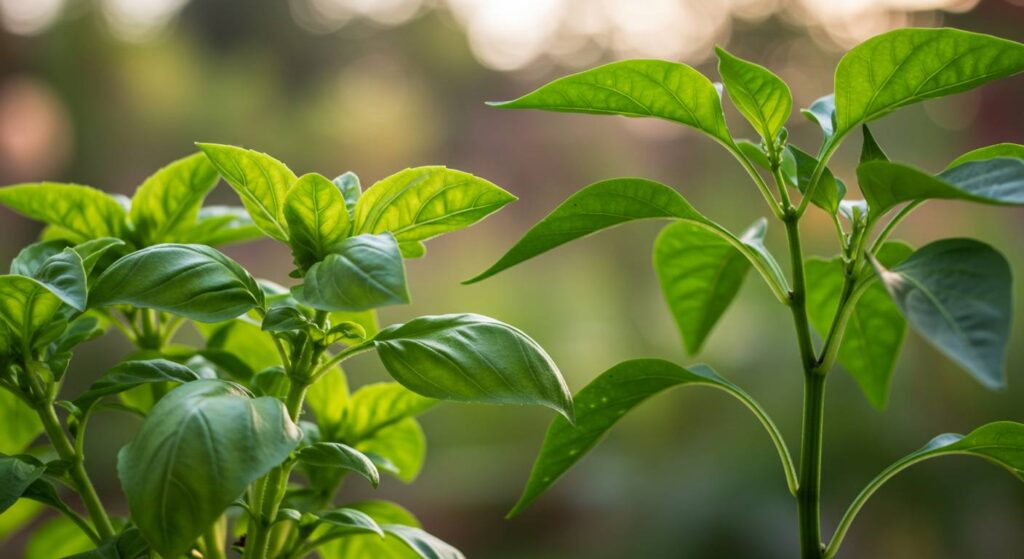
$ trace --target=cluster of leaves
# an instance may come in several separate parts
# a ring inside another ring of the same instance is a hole
[[[866,125],[905,105],[962,91],[1024,71],[1024,44],[952,29],[902,29],[874,37],[848,52],[836,67],[834,93],[818,99],[802,114],[820,126],[824,140],[814,156],[789,143],[786,128],[794,104],[788,86],[769,70],[718,49],[720,85],[684,64],[653,60],[621,61],[565,77],[496,107],[658,118],[695,128],[726,148],[748,173],[776,217],[785,224],[793,269],[788,278],[763,243],[767,222],[763,217],[738,236],[700,213],[674,189],[650,180],[631,178],[605,180],[581,189],[536,225],[493,266],[470,281],[478,281],[570,241],[634,220],[661,219],[669,221],[654,243],[654,268],[688,353],[697,353],[738,292],[750,268],[755,269],[777,299],[793,311],[807,383],[824,388],[823,379],[836,360],[855,379],[872,405],[883,407],[908,325],[987,388],[1005,385],[1005,358],[1011,319],[1011,274],[1006,259],[994,248],[972,239],[944,239],[917,249],[888,239],[901,220],[927,200],[946,199],[997,205],[1024,205],[1024,145],[992,145],[963,154],[937,175],[888,159]],[[745,392],[704,365],[686,368],[663,360],[641,359],[615,365],[577,394],[577,427],[557,418],[551,426],[526,489],[513,514],[520,512],[584,455],[628,411],[647,398],[676,385],[703,385],[723,389],[749,407],[764,425],[780,453],[789,487],[802,508],[814,506],[811,532],[817,532],[818,444],[812,442],[798,474],[780,433],[762,409]],[[817,533],[805,534],[804,557],[833,557],[855,512],[878,485],[903,468],[925,458],[953,453],[979,455],[1020,475],[1024,469],[1024,424],[1005,422],[982,426],[966,437],[943,435],[881,474],[851,508],[829,546],[822,545]],[[822,210],[834,221],[841,252],[833,258],[804,258],[797,224],[810,203]],[[859,128],[864,138],[856,179],[863,199],[847,199],[847,185],[826,166],[843,139]],[[758,142],[735,138],[729,131],[723,109],[724,94],[760,137]],[[820,406],[805,416],[805,442],[820,419]],[[821,336],[816,349],[810,326]]]
[[[321,556],[326,558],[387,557],[461,558],[458,550],[421,529],[417,520],[399,505],[381,500],[335,505],[340,486],[350,472],[377,486],[384,472],[408,483],[416,478],[425,456],[425,437],[416,418],[440,400],[547,406],[572,420],[572,399],[555,364],[533,340],[509,324],[474,314],[426,316],[378,329],[375,308],[409,302],[403,258],[423,257],[425,239],[472,225],[516,198],[488,181],[444,167],[409,168],[362,190],[357,176],[347,172],[332,181],[315,172],[297,177],[285,164],[265,154],[226,145],[200,144],[201,152],[172,163],[145,181],[129,201],[82,185],[45,183],[0,187],[0,204],[47,224],[42,241],[25,248],[12,263],[10,275],[0,276],[0,453],[0,512],[20,525],[32,518],[38,502],[64,513],[39,529],[29,543],[29,556],[132,559],[145,556],[222,558],[229,541],[248,558]],[[118,473],[131,516],[110,518],[84,470],[83,441],[91,414],[109,409],[142,417],[141,429],[118,455]],[[137,349],[73,399],[61,395],[61,385],[75,346],[116,327]],[[212,246],[264,236],[286,243],[294,256],[296,285],[290,289],[256,278]],[[375,351],[394,382],[366,385],[350,394],[341,361],[365,351]],[[239,194],[245,208],[201,206],[221,177]],[[202,348],[174,342],[182,323],[193,323],[203,337]],[[89,518],[67,504],[64,488],[78,494]],[[44,431],[50,444],[32,445]]]

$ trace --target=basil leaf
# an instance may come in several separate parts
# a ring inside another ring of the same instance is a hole
[[[356,204],[362,193],[359,177],[354,173],[350,171],[344,173],[333,179],[333,183],[340,191],[345,201],[346,208],[351,219],[354,221]]]
[[[35,279],[47,287],[50,291],[64,302],[76,310],[85,311],[87,299],[87,287],[86,274],[81,257],[72,248],[67,248],[59,253],[52,256],[42,263],[35,273]]]
[[[91,540],[76,524],[66,517],[62,516],[50,520],[35,530],[25,544],[23,559],[52,559],[60,557],[65,557],[92,549],[96,546]]]
[[[292,293],[299,302],[315,309],[330,311],[363,311],[383,306],[409,303],[409,295],[406,284],[404,263],[394,237],[389,233],[375,235],[365,234],[345,239],[335,248],[335,252],[309,268],[302,285],[293,288]]]
[[[414,417],[427,411],[437,404],[437,400],[422,397],[397,383],[375,383],[360,387],[349,399],[346,407],[343,437],[347,440],[358,442],[373,436],[376,432],[409,417]]]
[[[512,326],[484,316],[471,313],[421,317],[380,331],[372,342],[388,372],[405,387],[427,397],[449,400],[498,404],[541,405],[550,408],[571,419],[574,412],[571,397],[557,367],[543,349],[525,334]]]
[[[879,118],[900,107],[927,99],[949,95],[969,90],[988,82],[1024,71],[1024,44],[986,35],[953,29],[908,28],[895,30],[869,39],[846,53],[839,62],[835,75],[836,135],[841,137],[860,124]]]
[[[320,513],[317,517],[317,525],[328,526],[330,537],[337,537],[358,534],[373,534],[378,536],[383,540],[385,533],[372,517],[359,510],[351,508],[339,508]]]
[[[144,556],[149,551],[149,547],[137,528],[129,527],[112,538],[105,541],[96,549],[68,557],[64,559],[137,559]]]
[[[687,352],[692,355],[699,351],[711,330],[736,296],[750,267],[749,261],[729,243],[720,236],[692,222],[680,221],[664,228],[655,242],[653,261],[663,294],[681,334]],[[761,218],[743,236],[763,240],[767,222]]]
[[[491,182],[470,174],[440,166],[428,166],[406,169],[379,181],[366,190],[356,202],[354,232],[375,234],[389,232],[401,243],[412,243],[429,239],[438,235],[470,226],[513,201],[517,198]]]
[[[283,332],[297,330],[305,330],[315,327],[314,323],[296,307],[286,306],[278,306],[268,310],[261,324],[261,330],[271,332]]]
[[[396,537],[402,541],[421,558],[426,559],[465,559],[464,555],[452,546],[432,535],[418,528],[397,524],[386,524],[381,526],[386,533]]]
[[[1011,158],[1024,159],[1024,145],[1009,143],[1001,143],[980,148],[973,150],[962,155],[949,164],[947,168],[952,168],[971,161],[985,160],[1002,157],[1007,158]]]
[[[17,500],[21,498],[31,485],[41,478],[45,470],[45,466],[35,458],[28,456],[12,456],[0,455],[0,514],[12,506]]]
[[[0,188],[0,203],[28,217],[60,228],[63,237],[74,244],[100,237],[121,237],[126,219],[126,209],[113,197],[99,190],[81,185],[44,182],[16,185]]]
[[[281,463],[299,444],[301,433],[289,417],[282,402],[268,397],[254,399],[238,385],[220,380],[199,380],[181,385],[161,399],[152,409],[135,438],[119,452],[118,471],[134,522],[155,551],[165,557],[176,557],[185,553],[200,534],[252,483]]]
[[[835,132],[836,125],[835,102],[835,95],[829,94],[814,101],[808,109],[801,109],[801,113],[809,120],[818,124],[822,131],[826,143],[830,142]]]
[[[732,141],[726,125],[719,94],[711,81],[694,69],[684,64],[654,60],[628,60],[609,64],[558,79],[516,100],[489,104],[500,108],[529,109],[596,114],[612,114],[633,117],[655,117],[694,127],[726,145],[731,145]]]
[[[143,384],[168,382],[185,383],[197,380],[201,378],[187,366],[164,359],[152,359],[150,360],[134,360],[121,363],[109,370],[89,387],[89,389],[74,400],[74,405],[83,410],[87,410],[96,402],[106,396],[120,393]]]
[[[375,559],[414,559],[419,557],[406,546],[403,541],[394,536],[386,536],[383,540],[375,534],[354,535],[331,541],[316,550],[325,559],[361,559],[371,557]],[[378,525],[387,524],[399,524],[408,526],[419,527],[419,523],[409,511],[392,502],[375,500],[346,505],[347,509],[360,511],[371,517]]]
[[[371,460],[358,450],[344,444],[328,442],[321,442],[302,448],[297,454],[297,458],[304,463],[317,467],[336,468],[352,471],[360,475],[369,481],[376,488],[380,482],[380,474]]]
[[[356,448],[376,461],[383,458],[388,467],[383,469],[405,483],[412,483],[418,476],[424,464],[426,453],[426,438],[419,423],[411,417],[406,418],[374,431],[372,435],[359,441]]]
[[[202,202],[218,181],[218,174],[204,154],[196,153],[171,163],[159,170],[143,182],[133,195],[128,216],[143,247],[166,242],[189,242],[188,231],[195,223]]]
[[[42,241],[31,244],[21,250],[16,257],[12,260],[10,268],[10,274],[30,277],[34,277],[36,272],[42,264],[49,258],[59,253],[67,247],[68,243],[62,240],[52,240],[50,241]]]
[[[115,257],[118,251],[110,252],[112,250],[127,246],[125,242],[119,239],[105,237],[84,242],[74,246],[74,251],[78,253],[82,260],[82,264],[87,277],[91,281],[94,271],[100,273],[105,269],[105,265]]]
[[[263,237],[262,231],[254,223],[245,208],[229,206],[213,206],[201,207],[196,222],[185,236],[186,242],[216,246],[220,246],[258,239]]]
[[[986,244],[970,239],[946,239],[926,245],[899,264],[889,269],[875,261],[875,269],[886,289],[913,328],[935,347],[954,361],[985,386],[994,389],[1005,385],[1005,359],[1011,319],[1011,271],[1004,257]]]
[[[334,250],[348,235],[350,227],[349,216],[342,193],[331,181],[316,173],[310,173],[299,178],[289,190],[285,199],[284,212],[287,222],[289,234],[289,243],[297,266],[304,269],[323,259]]]
[[[762,66],[738,58],[721,48],[715,48],[719,61],[719,71],[730,99],[745,118],[765,140],[773,142],[789,118],[792,108],[792,95],[788,86],[777,76]]]
[[[269,236],[287,243],[289,239],[284,211],[285,199],[288,190],[297,179],[293,172],[281,162],[266,154],[234,146],[206,143],[197,143],[199,147],[224,179],[238,194],[256,225]]]
[[[342,425],[349,399],[349,390],[345,374],[339,367],[335,367],[320,378],[307,390],[306,405],[313,412],[318,427],[328,440],[334,440],[334,435],[337,429]]]
[[[0,425],[4,425],[0,432],[0,453],[13,455],[24,452],[29,446],[44,430],[36,412],[20,398],[8,390],[0,389]]]
[[[201,245],[162,244],[139,250],[120,259],[111,266],[96,280],[89,297],[89,306],[96,307],[117,304],[128,304],[138,307],[158,309],[201,322],[217,322],[238,316],[257,306],[263,306],[263,292],[252,277],[239,265],[215,249]]]
[[[21,343],[22,349],[30,349],[51,341],[47,339],[54,332],[48,332],[47,328],[57,317],[63,301],[37,280],[21,276],[5,275],[0,277],[0,320],[5,324],[15,339]]]

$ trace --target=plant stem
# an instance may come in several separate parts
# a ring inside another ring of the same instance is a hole
[[[51,402],[35,408],[50,440],[61,459],[71,463],[69,473],[95,527],[97,533],[101,539],[106,540],[116,533],[94,487],[85,470],[83,457],[77,453],[62,428]]]

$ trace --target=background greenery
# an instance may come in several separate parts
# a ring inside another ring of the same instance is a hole
[[[512,98],[572,69],[629,56],[675,57],[715,76],[710,45],[718,42],[736,54],[767,65],[790,82],[799,107],[831,91],[831,72],[843,49],[870,35],[898,25],[948,25],[1024,41],[1024,6],[1021,1],[863,0],[830,3],[815,0],[627,1],[534,0],[523,2],[387,0],[127,1],[0,0],[0,184],[46,179],[77,182],[127,194],[155,168],[192,151],[196,140],[238,144],[272,153],[299,173],[356,171],[366,185],[403,167],[437,163],[479,174],[520,196],[522,200],[468,232],[434,240],[426,259],[408,262],[414,304],[384,311],[385,322],[427,313],[480,312],[517,325],[547,347],[574,389],[623,359],[653,355],[688,363],[650,267],[650,246],[659,224],[633,225],[574,244],[469,288],[457,284],[486,267],[535,221],[575,190],[607,176],[645,176],[674,186],[707,215],[737,231],[765,211],[762,200],[727,153],[690,130],[661,122],[489,110],[482,101]],[[425,472],[411,488],[389,479],[376,494],[396,498],[423,519],[427,528],[476,558],[791,557],[796,552],[796,514],[771,444],[746,411],[721,393],[682,391],[647,403],[531,510],[512,522],[501,519],[519,495],[551,414],[542,410],[444,405],[424,418],[430,446]],[[876,412],[842,371],[830,384],[824,465],[826,534],[860,487],[887,464],[944,431],[962,432],[997,418],[1024,421],[1023,336],[1018,326],[1011,341],[1008,391],[989,393],[911,333],[897,369],[888,410]],[[1024,486],[979,461],[950,459],[919,466],[898,477],[870,502],[846,540],[845,557],[1013,557],[1024,545]],[[751,281],[699,357],[756,396],[797,444],[801,379],[788,316],[759,282]],[[1001,141],[1024,142],[1024,80],[1018,76],[961,96],[910,107],[872,127],[890,156],[936,171],[964,150]],[[1024,210],[935,202],[906,221],[896,237],[912,242],[971,234],[1005,251],[1018,277],[1024,277]],[[97,416],[87,452],[100,492],[121,513],[126,508],[113,475],[116,452],[138,427],[134,418]],[[80,349],[67,380],[79,391],[130,349],[115,332]],[[262,241],[226,250],[256,274],[287,284],[291,258],[280,244]],[[7,261],[38,234],[38,226],[0,208],[0,257]],[[832,225],[812,208],[804,226],[813,252],[834,253]],[[359,357],[347,369],[355,385],[385,377],[374,359]],[[851,180],[859,141],[842,148],[831,168]],[[798,146],[818,142],[816,126],[795,117],[789,128]],[[17,534],[0,544],[4,557],[20,556],[26,537]],[[770,230],[769,245],[782,259],[784,237]],[[232,201],[235,194],[222,185],[210,202]],[[730,107],[731,129],[746,126]],[[352,499],[371,494],[353,485]]]

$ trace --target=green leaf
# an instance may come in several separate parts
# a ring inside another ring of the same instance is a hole
[[[346,377],[343,371],[336,367],[326,373],[308,389],[306,397],[306,404],[313,412],[318,426],[328,439],[333,439],[333,435],[340,426],[344,418],[349,398],[349,391]]]
[[[49,341],[47,328],[57,317],[63,302],[44,285],[36,280],[21,276],[5,275],[0,277],[0,320],[8,327],[14,338],[20,342],[22,350],[31,349]]]
[[[383,540],[385,533],[372,517],[359,510],[351,508],[338,508],[318,514],[318,523],[329,527],[329,533],[333,536],[356,534],[375,534]]]
[[[889,269],[874,261],[875,267],[883,285],[914,329],[934,346],[953,360],[984,385],[994,389],[1005,385],[1005,359],[1011,319],[1011,271],[1004,257],[986,244],[970,239],[946,239],[926,245],[901,263]]]
[[[356,442],[372,437],[375,433],[404,419],[417,416],[429,410],[437,404],[437,400],[422,397],[397,383],[375,383],[360,387],[349,399],[344,416],[345,420],[343,436],[345,440]]]
[[[351,536],[329,542],[317,550],[324,559],[361,559],[365,558],[382,559],[415,559],[419,556],[407,547],[404,542],[395,536],[386,536],[384,540],[374,534]],[[358,503],[350,504],[346,508],[364,512],[379,524],[399,524],[408,526],[419,527],[419,523],[411,513],[397,504],[385,501],[366,501]]]
[[[388,467],[383,469],[405,483],[412,483],[418,476],[423,466],[426,454],[426,438],[420,425],[415,419],[408,417],[377,430],[370,436],[359,441],[355,447],[371,458],[385,458]]]
[[[36,412],[26,403],[10,391],[0,388],[0,424],[4,426],[0,431],[0,453],[13,455],[23,453],[29,446],[44,430]]]
[[[354,234],[368,233],[375,234],[390,232],[400,244],[423,241],[441,234],[468,227],[513,201],[517,198],[491,182],[470,174],[440,166],[426,166],[403,170],[379,181],[366,190],[357,201],[355,209]]]
[[[889,158],[878,144],[867,126],[863,124],[862,128],[863,134],[863,142],[860,156],[859,163],[865,163],[871,161],[889,161]]]
[[[87,281],[82,259],[76,251],[71,248],[67,248],[45,260],[36,271],[35,278],[44,285],[55,295],[74,309],[80,311],[85,311],[87,299]]]
[[[830,142],[835,132],[836,126],[835,103],[835,97],[832,93],[814,101],[808,109],[801,109],[801,113],[809,120],[818,124],[822,131],[826,143]]]
[[[763,169],[770,170],[771,166],[770,161],[762,148],[760,144],[744,139],[740,139],[735,141],[736,146],[743,155]]]
[[[112,260],[116,253],[109,252],[114,249],[119,249],[126,246],[125,242],[119,239],[105,237],[84,242],[72,247],[81,257],[84,270],[88,278],[92,279],[93,271],[102,272],[103,267],[97,270],[97,266],[102,260],[105,265],[108,260]]]
[[[6,542],[12,535],[16,534],[35,519],[41,511],[42,507],[39,503],[28,500],[20,500],[16,504],[0,515],[0,544]]]
[[[267,397],[254,399],[238,385],[220,380],[200,380],[184,384],[169,393],[154,406],[135,438],[119,452],[118,471],[133,520],[153,549],[165,557],[177,557],[185,553],[196,539],[252,483],[281,463],[299,444],[301,433],[289,417],[282,401]]]
[[[191,243],[220,246],[248,241],[263,238],[263,233],[254,223],[245,208],[228,206],[207,206],[200,209],[197,221],[184,237]]]
[[[763,138],[773,143],[789,117],[792,109],[792,95],[788,86],[777,76],[762,66],[746,61],[734,56],[723,49],[715,47],[719,61],[719,71],[730,99],[739,111]]]
[[[610,114],[634,117],[654,117],[676,122],[698,129],[725,145],[731,145],[732,141],[727,128],[718,91],[706,77],[687,65],[659,60],[628,60],[609,64],[558,79],[516,100],[490,104],[500,108],[529,109],[596,114]]]
[[[811,202],[833,215],[838,211],[839,205],[846,193],[845,185],[836,179],[830,170],[826,166],[819,179],[819,183],[814,192]],[[796,185],[801,194],[806,194],[808,188],[815,169],[818,163],[818,159],[792,145],[787,145],[787,151],[794,157],[796,164]]]
[[[343,444],[330,442],[321,442],[302,448],[297,455],[298,459],[307,464],[317,467],[337,468],[352,471],[367,479],[375,488],[380,484],[380,475],[376,467],[370,459],[361,452],[349,446]]]
[[[201,245],[162,244],[149,247],[132,253],[118,260],[99,277],[91,289],[88,305],[95,307],[117,304],[126,304],[168,312],[201,322],[217,322],[238,316],[257,306],[263,306],[263,292],[252,277],[239,265],[215,249]]]
[[[947,168],[952,168],[971,161],[977,161],[997,158],[1001,157],[1010,158],[1024,159],[1024,145],[1009,143],[1002,143],[976,149],[962,155],[949,164]]]
[[[404,324],[394,325],[379,332],[372,342],[388,372],[405,387],[427,397],[449,400],[498,404],[541,405],[553,409],[571,420],[573,413],[572,399],[557,367],[540,346],[526,335],[512,326],[484,316],[472,314],[453,314],[416,318]]]
[[[304,278],[304,284],[293,288],[293,295],[299,302],[315,309],[330,311],[362,311],[383,306],[409,303],[409,295],[406,284],[404,262],[394,237],[389,232],[376,235],[364,234],[346,239],[337,246],[334,253],[310,267]]]
[[[422,559],[465,559],[464,555],[452,546],[432,535],[418,528],[396,524],[386,524],[382,527],[385,532],[400,539]]]
[[[297,265],[301,268],[305,269],[322,260],[336,249],[349,234],[350,222],[345,199],[335,184],[319,174],[309,173],[299,178],[289,190],[285,199],[284,214],[287,220],[291,248]]]
[[[906,332],[906,321],[880,283],[872,281],[851,304],[855,305],[842,339],[838,354],[838,361],[855,380],[871,404],[880,409],[886,406],[892,376]],[[829,260],[811,258],[806,260],[805,267],[808,288],[807,297],[808,316],[812,325],[822,337],[826,336],[832,324],[841,296],[844,280],[844,264],[840,256]],[[888,266],[893,266],[908,257],[913,251],[907,244],[891,242],[884,244],[877,258]]]
[[[664,296],[682,336],[683,342],[689,354],[696,354],[717,322],[736,296],[750,267],[749,261],[721,236],[695,223],[680,221],[664,228],[654,243],[654,266]],[[741,238],[763,240],[767,222],[762,217]]]
[[[76,243],[102,237],[121,237],[126,219],[126,210],[115,198],[99,190],[82,185],[45,182],[41,183],[21,184],[0,188],[0,203],[25,216],[59,227],[69,242]]]
[[[79,553],[85,552],[95,547],[90,538],[74,523],[69,519],[62,516],[50,520],[34,530],[25,545],[23,559],[50,559],[67,557]]]
[[[218,174],[204,154],[196,153],[173,162],[159,170],[143,182],[133,195],[129,215],[135,231],[143,246],[169,242],[190,242],[188,232],[195,224],[202,202],[218,181]]]
[[[196,324],[197,328],[206,340],[207,351],[211,350],[221,354],[233,356],[242,362],[250,372],[262,370],[275,365],[281,365],[280,358],[276,350],[273,339],[269,333],[261,331],[258,324],[254,324],[247,320],[241,318],[211,325],[203,324]]]
[[[287,243],[289,239],[284,211],[286,193],[297,179],[293,172],[281,162],[266,154],[238,147],[218,144],[198,143],[197,146],[204,152],[218,172],[238,194],[256,225],[268,235],[274,238]]]
[[[577,418],[575,426],[557,416],[549,428],[527,485],[520,499],[508,516],[518,515],[589,451],[601,441],[608,430],[625,414],[647,399],[669,388],[684,385],[703,385],[718,388],[738,398],[749,406],[752,402],[743,391],[704,365],[685,368],[660,359],[638,359],[620,363],[600,375],[576,395]]]
[[[777,296],[785,300],[785,279],[766,250],[754,250],[721,226],[709,220],[698,212],[680,195],[670,187],[650,180],[631,178],[621,178],[602,181],[588,186],[573,195],[527,232],[500,260],[483,272],[463,283],[475,283],[531,258],[576,239],[628,222],[645,219],[680,219],[694,222],[716,232],[744,254],[767,281]]]
[[[12,456],[0,455],[0,514],[12,506],[17,500],[21,498],[31,485],[41,478],[45,470],[45,466],[35,458],[28,456]]]
[[[347,210],[351,219],[354,220],[355,214],[355,208],[358,200],[362,194],[362,191],[359,178],[355,173],[348,171],[337,177],[332,181],[341,193],[344,199]]]
[[[837,120],[836,136],[841,137],[860,124],[879,118],[900,107],[920,101],[966,91],[988,82],[1024,71],[1024,44],[986,35],[953,29],[906,28],[888,32],[865,41],[845,54],[838,64],[835,77],[835,100]]]
[[[96,549],[68,557],[64,559],[137,559],[145,555],[150,549],[138,529],[131,527],[105,541]]]
[[[68,242],[61,240],[54,240],[50,241],[42,241],[31,244],[22,249],[12,261],[10,268],[10,274],[30,277],[34,277],[36,272],[45,260],[57,254],[58,254],[68,246]]]
[[[89,387],[89,389],[74,400],[74,405],[83,410],[87,410],[96,402],[106,396],[120,393],[140,385],[146,384],[168,382],[185,383],[197,380],[201,378],[187,366],[164,359],[126,361],[119,364],[109,370]]]
[[[315,327],[315,324],[302,311],[295,307],[287,306],[278,306],[268,310],[261,324],[261,330],[271,332],[283,332],[297,330],[307,330]]]
[[[882,161],[872,161],[858,166],[857,175],[861,189],[868,203],[872,217],[877,218],[900,203],[939,199],[963,200],[996,205],[1024,205],[1024,159],[998,157],[993,159],[970,161],[948,169],[935,177],[905,164]]]

